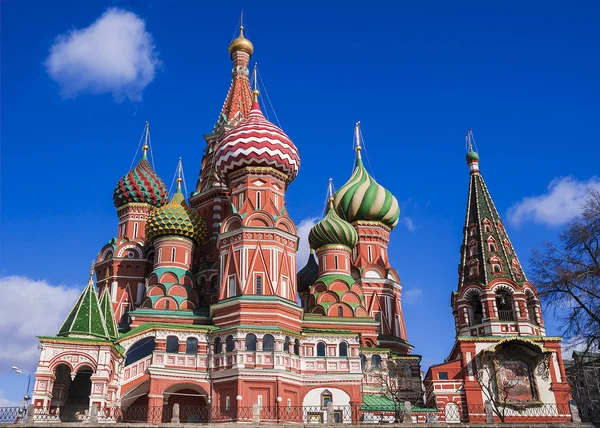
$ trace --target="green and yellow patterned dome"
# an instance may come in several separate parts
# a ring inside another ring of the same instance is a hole
[[[333,198],[330,198],[327,214],[324,219],[317,223],[311,230],[308,236],[310,247],[315,250],[326,245],[343,245],[351,249],[357,244],[358,236],[353,226],[338,215],[333,207]]]
[[[378,222],[390,228],[394,228],[398,222],[400,214],[400,208],[397,199],[386,189],[377,183],[368,173],[364,167],[361,157],[360,146],[357,146],[357,156],[355,168],[351,177],[348,182],[341,187],[334,195],[334,206],[340,217],[348,222],[352,223],[356,221],[369,221]]]
[[[172,235],[185,237],[191,239],[197,244],[202,243],[206,236],[206,222],[192,209],[186,204],[184,196],[181,190],[181,179],[178,179],[178,187],[176,193],[168,204],[154,210],[151,214],[146,225],[146,236],[148,241],[152,241],[156,238],[161,236]]]

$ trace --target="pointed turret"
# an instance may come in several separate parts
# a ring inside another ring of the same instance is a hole
[[[58,336],[74,337],[95,337],[105,339],[109,339],[110,336],[106,325],[94,287],[93,275],[94,271],[94,264],[90,271],[90,276],[87,284],[59,331]]]
[[[118,336],[118,331],[113,310],[109,292],[107,287],[105,287],[100,300],[100,307],[102,316],[103,316],[106,327],[107,332],[110,339],[116,339]]]
[[[470,182],[461,258],[459,277],[459,288],[468,283],[477,282],[484,285],[497,278],[508,278],[519,284],[525,282],[526,278],[485,183],[479,169],[479,156],[473,147],[471,130],[466,136],[469,141],[469,148],[466,159],[470,169]]]

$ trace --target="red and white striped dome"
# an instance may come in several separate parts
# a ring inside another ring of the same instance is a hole
[[[225,178],[232,172],[245,167],[269,166],[287,176],[286,182],[290,183],[297,176],[300,164],[298,152],[294,144],[282,130],[265,119],[261,111],[255,93],[255,99],[249,115],[242,122],[227,133],[219,146],[216,155],[216,168],[220,176]]]

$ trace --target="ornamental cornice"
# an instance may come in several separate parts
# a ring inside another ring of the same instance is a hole
[[[358,220],[351,223],[352,225],[361,226],[380,228],[389,233],[393,230],[389,227],[379,222],[375,221]]]
[[[285,183],[288,181],[289,177],[285,174],[271,167],[264,167],[246,166],[229,173],[229,181],[232,182],[238,177],[242,175],[248,174],[263,175],[272,175],[281,179]]]
[[[317,257],[318,256],[327,251],[336,250],[343,251],[349,254],[352,252],[350,248],[344,245],[331,244],[327,244],[327,245],[322,246],[316,250]]]

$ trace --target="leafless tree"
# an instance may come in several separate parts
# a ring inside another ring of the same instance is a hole
[[[566,227],[560,236],[558,243],[544,242],[542,251],[533,251],[531,258],[533,283],[537,288],[541,300],[554,309],[564,322],[564,336],[574,344],[581,345],[588,351],[599,347],[600,343],[600,191],[590,189],[582,208],[582,213]]]
[[[518,386],[518,380],[504,379],[499,380],[498,370],[502,365],[504,358],[502,354],[480,354],[475,358],[476,368],[476,377],[484,393],[491,405],[494,412],[498,417],[502,423],[504,423],[510,395],[512,390]]]
[[[392,358],[388,358],[385,366],[375,367],[371,368],[369,375],[371,379],[380,385],[381,392],[393,400],[394,408],[394,414],[395,422],[399,422],[402,406],[405,401],[409,401],[413,404],[418,405],[422,405],[422,389],[420,383],[420,378],[416,381],[412,374],[411,362]]]

